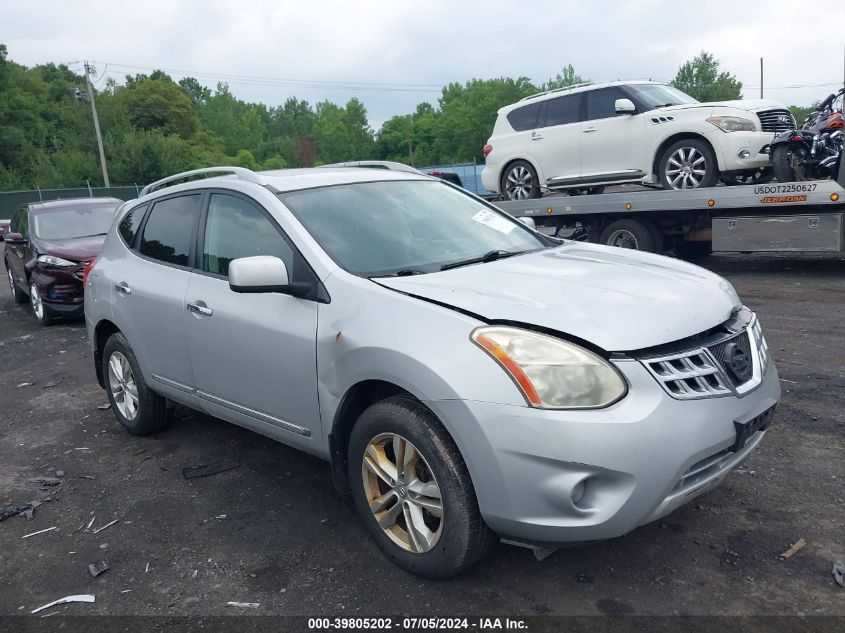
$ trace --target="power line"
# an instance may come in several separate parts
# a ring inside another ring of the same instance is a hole
[[[199,71],[171,68],[124,64],[113,62],[107,62],[113,68],[120,68],[134,70],[153,71],[158,70],[183,76],[223,81],[238,84],[319,89],[334,89],[409,92],[439,92],[443,86],[439,84],[428,84],[385,82],[371,82],[328,80],[317,80],[223,73]]]

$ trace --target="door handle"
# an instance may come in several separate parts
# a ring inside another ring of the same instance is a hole
[[[583,130],[583,133],[587,133],[594,132],[598,131],[598,129],[594,127],[590,127],[592,128],[587,128]]]
[[[210,308],[196,304],[188,303],[186,307],[188,311],[202,316],[212,316],[214,311]]]
[[[131,294],[131,288],[124,282],[114,285],[114,290],[120,293],[126,294],[127,295]]]
[[[532,134],[531,139],[532,140],[542,140],[543,138],[543,136],[539,134]]]

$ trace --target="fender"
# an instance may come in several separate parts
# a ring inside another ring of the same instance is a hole
[[[813,133],[803,130],[788,130],[777,134],[769,146],[773,150],[776,146],[791,143],[803,143],[809,148],[812,144]],[[795,140],[795,137],[801,137],[800,141]]]

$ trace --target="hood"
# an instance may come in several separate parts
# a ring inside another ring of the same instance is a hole
[[[651,347],[679,340],[708,330],[726,321],[741,304],[732,286],[722,278],[694,265],[665,257],[636,251],[574,242],[549,250],[420,276],[376,279],[380,285],[411,295],[431,300],[475,314],[489,321],[511,321],[543,327],[585,340],[607,351],[627,351]]]
[[[52,255],[72,261],[87,261],[98,256],[101,251],[105,239],[105,235],[97,235],[63,240],[37,240],[37,249],[40,255]]]
[[[709,102],[688,104],[684,104],[660,108],[655,111],[668,112],[696,108],[706,108],[719,107],[734,108],[754,112],[772,109],[788,109],[783,104],[775,100],[765,99],[750,99],[748,100],[736,100],[717,102]]]

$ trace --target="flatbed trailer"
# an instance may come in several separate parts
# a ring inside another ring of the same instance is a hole
[[[539,230],[557,236],[564,232],[592,242],[662,253],[670,250],[682,257],[703,256],[713,251],[736,252],[833,252],[845,254],[845,164],[841,164],[837,180],[726,186],[686,190],[650,190],[575,196],[557,195],[518,201],[494,201],[497,207],[518,218],[532,218]]]

